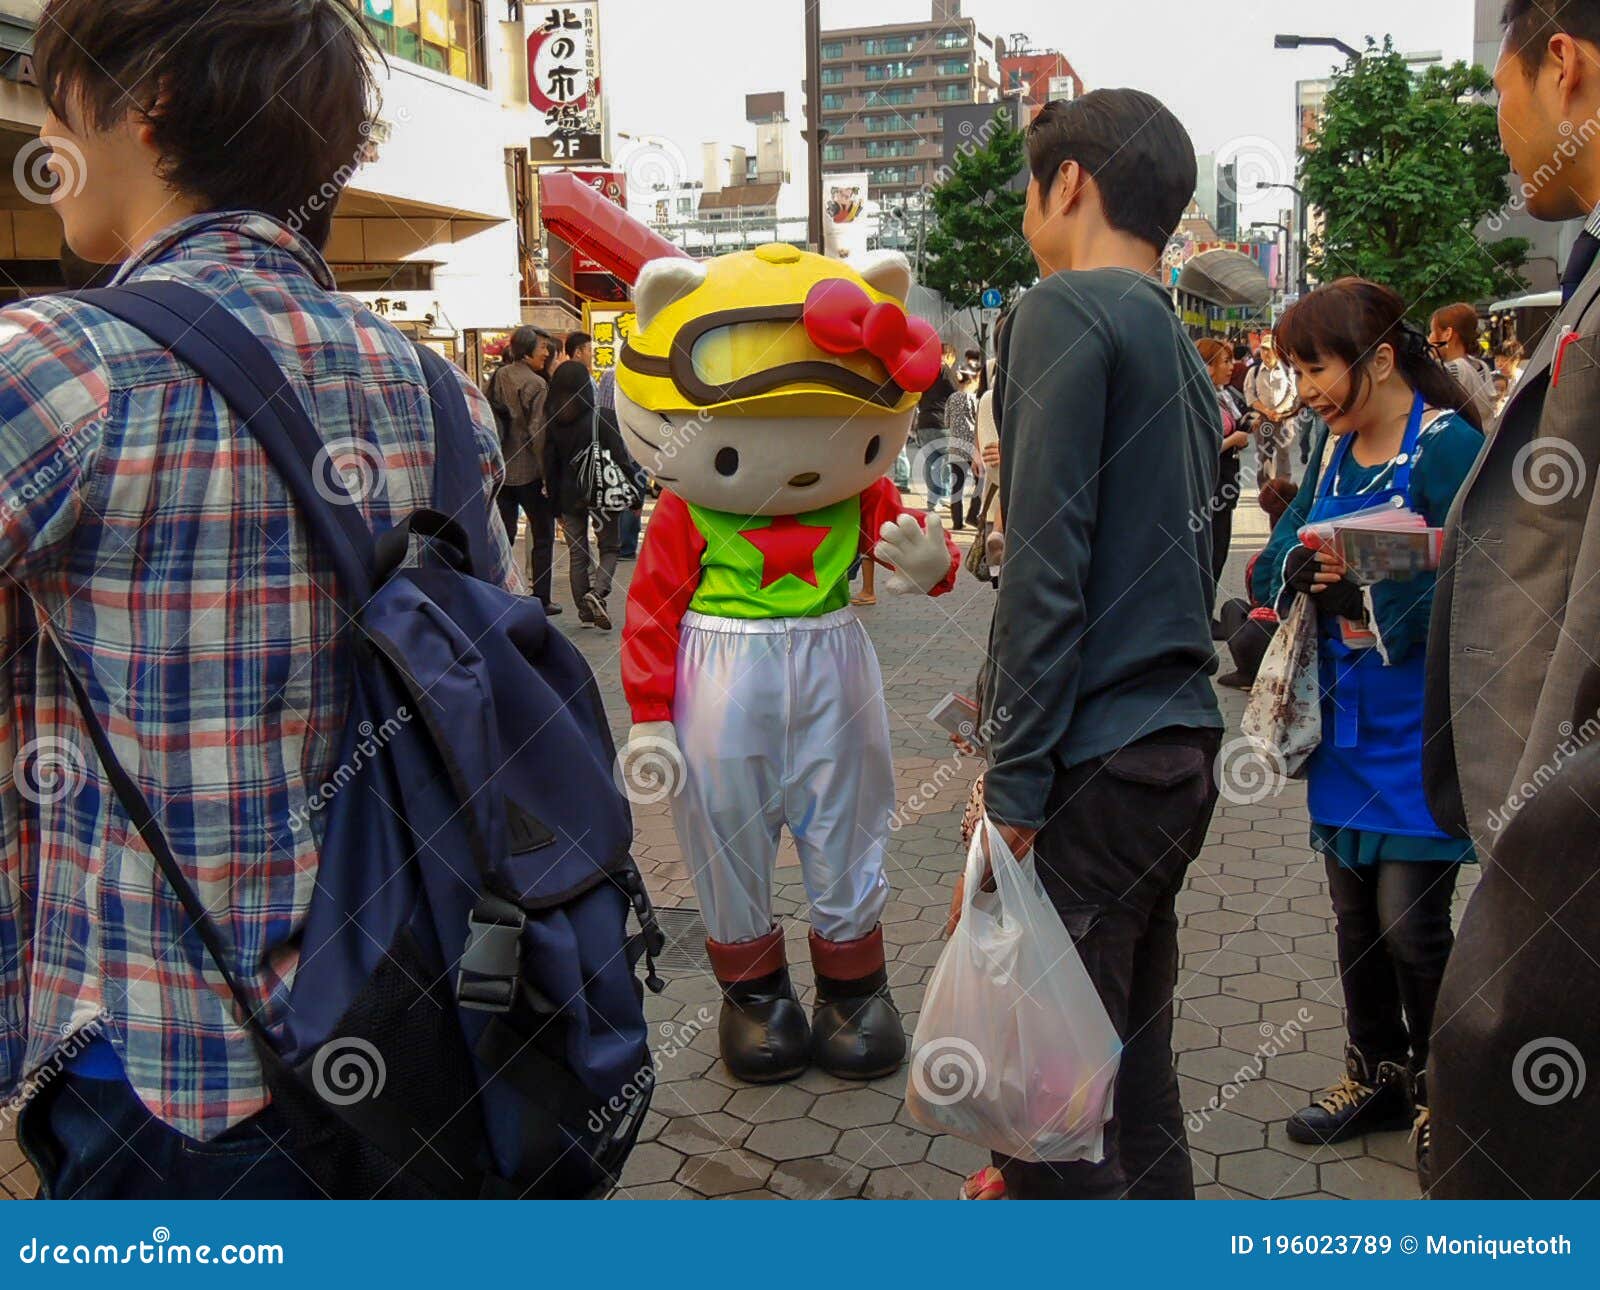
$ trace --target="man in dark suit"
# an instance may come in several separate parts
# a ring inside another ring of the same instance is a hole
[[[1419,1166],[1435,1197],[1600,1197],[1600,1170],[1591,1144],[1600,1139],[1600,265],[1600,148],[1589,143],[1600,115],[1600,0],[1509,0],[1504,11],[1505,34],[1495,74],[1502,136],[1529,213],[1547,221],[1587,218],[1563,277],[1564,305],[1523,373],[1452,511],[1433,612],[1427,688],[1426,777],[1434,817],[1469,829],[1485,862],[1484,875],[1464,917],[1438,1000],[1430,1069],[1431,1125],[1419,1143]]]

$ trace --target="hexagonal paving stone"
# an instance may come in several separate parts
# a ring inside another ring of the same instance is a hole
[[[724,1112],[713,1112],[702,1115],[686,1115],[672,1118],[658,1136],[660,1142],[687,1155],[707,1154],[742,1145],[750,1130],[749,1124]]]
[[[1415,1173],[1410,1169],[1368,1157],[1326,1163],[1318,1167],[1322,1189],[1342,1198],[1415,1199],[1420,1195]]]
[[[1257,1149],[1264,1145],[1266,1136],[1265,1125],[1227,1110],[1207,1107],[1190,1113],[1186,1120],[1187,1137],[1191,1145],[1217,1156],[1223,1156],[1234,1152]]]
[[[1181,1015],[1214,1026],[1222,1026],[1240,1023],[1256,1019],[1261,1015],[1260,1005],[1248,1000],[1214,994],[1195,998],[1182,1000],[1179,1006]]]
[[[824,1094],[817,1099],[812,1117],[842,1129],[875,1124],[887,1124],[893,1120],[900,1104],[896,1099],[872,1089],[858,1088],[849,1091]]]
[[[1261,1003],[1292,997],[1298,993],[1297,984],[1277,977],[1258,975],[1245,976],[1234,976],[1224,979],[1221,984],[1221,992],[1226,995],[1252,1000]]]
[[[901,1167],[889,1167],[870,1171],[863,1194],[866,1199],[940,1200],[954,1199],[962,1183],[962,1177],[923,1161]]]
[[[842,1199],[860,1196],[869,1172],[864,1168],[830,1157],[793,1160],[777,1165],[768,1180],[768,1187],[788,1199]]]
[[[1181,1053],[1177,1058],[1176,1067],[1179,1072],[1215,1085],[1241,1082],[1254,1077],[1261,1060],[1255,1055],[1218,1047]]]
[[[655,1091],[652,1105],[665,1115],[702,1114],[720,1109],[733,1094],[729,1087],[710,1080],[701,1079],[660,1085]]]
[[[1280,954],[1263,957],[1260,961],[1260,970],[1264,973],[1294,981],[1326,978],[1334,966],[1329,961],[1312,955],[1296,952],[1292,954]]]
[[[895,1124],[850,1129],[840,1137],[835,1153],[840,1158],[863,1165],[870,1170],[891,1165],[907,1165],[923,1159],[930,1145],[930,1137],[926,1132]]]
[[[1208,973],[1213,976],[1222,977],[1255,972],[1257,968],[1255,959],[1232,949],[1232,941],[1224,938],[1222,948],[1211,952],[1186,955],[1182,966],[1185,970]]]
[[[1250,930],[1253,926],[1253,921],[1248,915],[1230,910],[1223,910],[1213,906],[1208,911],[1192,914],[1186,920],[1187,925],[1206,931],[1217,933],[1225,937],[1230,934]]]
[[[792,1085],[780,1084],[745,1088],[734,1094],[725,1107],[728,1114],[753,1123],[769,1122],[792,1119],[806,1115],[815,1100],[813,1095]]]
[[[708,1196],[723,1196],[760,1187],[766,1183],[773,1170],[773,1163],[746,1150],[727,1150],[708,1155],[693,1157],[684,1164],[676,1180]]]
[[[991,1163],[991,1153],[982,1146],[948,1135],[940,1135],[929,1147],[926,1158],[932,1164],[955,1173],[964,1178]]]
[[[1293,1113],[1309,1105],[1311,1100],[1305,1091],[1265,1079],[1258,1079],[1229,1090],[1222,1090],[1224,1095],[1231,1091],[1232,1097],[1224,1096],[1223,1103],[1226,1109],[1266,1124],[1284,1120]]]
[[[1222,902],[1224,911],[1235,911],[1249,915],[1254,919],[1258,919],[1264,915],[1288,911],[1289,905],[1285,898],[1262,892],[1251,892],[1224,897]]]
[[[1176,1017],[1173,1023],[1172,1041],[1175,1052],[1212,1048],[1219,1044],[1219,1033],[1216,1027],[1183,1017]]]
[[[1302,1051],[1304,1047],[1304,1036],[1298,1029],[1267,1021],[1257,1021],[1223,1028],[1220,1041],[1226,1046],[1241,1051],[1248,1049],[1263,1056]]]
[[[1274,935],[1294,937],[1328,931],[1327,920],[1323,918],[1315,918],[1308,914],[1292,912],[1274,912],[1262,916],[1259,921],[1259,928]]]
[[[1180,969],[1173,997],[1180,999],[1194,998],[1217,993],[1219,988],[1219,979],[1214,976]]]
[[[1226,1155],[1219,1160],[1217,1178],[1223,1185],[1259,1198],[1270,1199],[1302,1195],[1319,1190],[1317,1165],[1273,1150],[1263,1149]]]
[[[701,1195],[674,1182],[668,1181],[631,1187],[620,1187],[612,1192],[610,1199],[623,1200],[685,1200],[704,1199]]]
[[[1300,1144],[1288,1138],[1285,1120],[1276,1120],[1266,1125],[1268,1146],[1291,1155],[1323,1164],[1340,1159],[1347,1159],[1368,1154],[1368,1142],[1391,1135],[1372,1135],[1371,1139],[1359,1137],[1332,1144]],[[1401,1141],[1409,1146],[1407,1134],[1397,1134]]]
[[[1344,1069],[1343,1061],[1313,1052],[1302,1052],[1273,1057],[1267,1060],[1267,1076],[1273,1080],[1309,1091],[1321,1090],[1328,1087],[1338,1080]]]
[[[1336,1029],[1343,1031],[1345,1025],[1342,1009],[1330,1004],[1299,999],[1270,1002],[1262,1006],[1261,1013],[1263,1018],[1282,1025],[1293,1025],[1305,1031]]]
[[[624,1187],[633,1187],[646,1184],[666,1182],[674,1178],[684,1159],[681,1154],[657,1143],[636,1145],[624,1168],[618,1184]]]
[[[832,1150],[840,1135],[837,1129],[811,1119],[793,1119],[761,1124],[751,1130],[744,1144],[748,1149],[774,1161],[784,1161],[826,1155]]]

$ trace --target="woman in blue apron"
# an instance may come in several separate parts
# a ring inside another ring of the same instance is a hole
[[[1324,857],[1336,919],[1338,955],[1349,1035],[1346,1076],[1287,1122],[1288,1137],[1301,1143],[1331,1143],[1374,1129],[1405,1126],[1425,1103],[1424,1071],[1437,991],[1453,941],[1449,912],[1459,864],[1474,859],[1471,843],[1440,828],[1425,803],[1422,776],[1424,661],[1435,574],[1431,570],[1361,586],[1333,550],[1313,550],[1298,539],[1301,527],[1384,505],[1407,507],[1440,527],[1484,440],[1463,392],[1439,362],[1422,334],[1404,320],[1404,302],[1386,287],[1346,278],[1310,294],[1286,312],[1277,329],[1280,350],[1294,366],[1301,400],[1326,423],[1297,498],[1256,566],[1256,594],[1285,613],[1296,594],[1311,594],[1319,612],[1322,741],[1306,767],[1312,847]]]

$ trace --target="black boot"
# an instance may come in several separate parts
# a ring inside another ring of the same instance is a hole
[[[1412,1138],[1415,1148],[1415,1161],[1419,1187],[1425,1197],[1432,1185],[1431,1136],[1425,1070],[1416,1072],[1412,1078],[1412,1098],[1416,1111],[1412,1132]]]
[[[766,936],[750,941],[726,944],[707,939],[708,955],[724,997],[719,1022],[719,1048],[726,1066],[735,1077],[753,1083],[773,1083],[795,1078],[809,1066],[811,1038],[804,1010],[797,999],[788,974],[782,929],[776,926]]]
[[[951,502],[949,507],[953,531],[960,531],[965,529],[963,509],[963,503],[960,499]]]
[[[1347,1075],[1323,1093],[1313,1105],[1291,1116],[1286,1123],[1287,1136],[1293,1141],[1310,1145],[1333,1144],[1367,1132],[1404,1127],[1410,1123],[1412,1114],[1409,1074],[1403,1064],[1387,1061],[1377,1062],[1375,1071],[1354,1045],[1346,1046]]]
[[[817,997],[812,1019],[813,1060],[820,1068],[840,1078],[865,1080],[885,1076],[899,1069],[905,1057],[906,1043],[902,1021],[889,993],[881,925],[866,936],[849,942],[828,941],[813,930],[810,935],[810,947],[816,978]]]

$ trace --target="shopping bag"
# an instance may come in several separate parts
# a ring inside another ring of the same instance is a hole
[[[906,1099],[911,1118],[930,1131],[952,1134],[1021,1161],[1102,1160],[1104,1127],[1110,1119],[1121,1044],[1100,997],[1031,863],[1020,864],[986,818],[969,848],[962,918],[930,979],[914,1037]],[[990,847],[995,891],[980,891],[985,836]]]
[[[1262,756],[1289,777],[1302,775],[1306,762],[1321,740],[1318,616],[1310,595],[1298,594],[1264,654],[1241,724],[1242,733],[1261,751]]]

